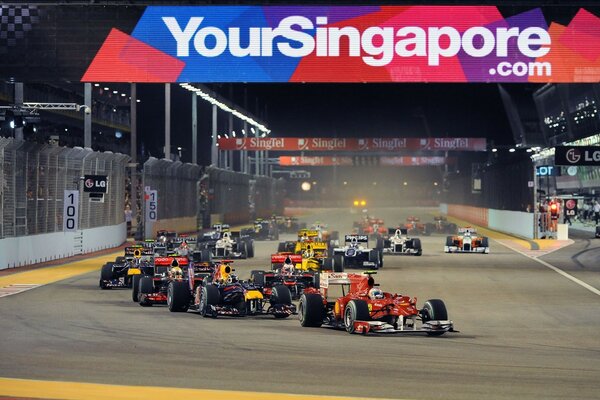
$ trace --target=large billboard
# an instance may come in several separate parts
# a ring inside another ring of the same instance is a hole
[[[113,82],[598,82],[600,78],[600,21],[595,10],[579,9],[566,25],[547,20],[541,7],[506,16],[495,6],[199,6],[69,6],[1,5],[0,76],[17,80],[39,80],[54,76],[56,80]]]
[[[487,151],[486,138],[327,138],[267,137],[245,137],[243,138],[222,138],[218,139],[219,150],[241,150],[260,151],[264,150],[287,151],[339,151],[362,152],[368,151],[373,152],[395,152],[404,150],[415,151],[425,150],[430,151]]]

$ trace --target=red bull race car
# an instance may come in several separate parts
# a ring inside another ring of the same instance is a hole
[[[305,288],[318,286],[319,273],[302,268],[303,259],[301,255],[289,254],[273,254],[271,257],[271,270],[267,271],[255,270],[251,271],[251,281],[257,286],[261,287],[264,295],[270,296],[274,287],[280,285],[286,286],[290,291],[293,300],[297,300],[303,292]]]
[[[360,274],[330,272],[320,274],[320,288],[306,288],[300,299],[298,313],[301,326],[306,327],[318,327],[326,325],[339,329],[344,329],[349,333],[359,333],[366,334],[370,332],[387,333],[425,333],[431,336],[440,336],[447,332],[455,332],[453,322],[448,319],[448,314],[444,302],[439,299],[427,300],[420,310],[417,306],[417,299],[401,294],[383,292],[374,281],[372,276],[376,272],[367,272]]]

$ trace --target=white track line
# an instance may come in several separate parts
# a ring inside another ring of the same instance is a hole
[[[518,253],[539,263],[554,271],[559,274],[577,284],[590,291],[595,294],[600,296],[600,290],[573,276],[558,268],[554,266],[549,263],[527,254],[517,249],[511,247],[494,239],[492,239],[496,242]]]

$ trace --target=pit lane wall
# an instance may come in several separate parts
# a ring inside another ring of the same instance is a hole
[[[534,238],[534,214],[525,212],[491,209],[464,205],[450,204],[440,204],[439,209],[440,213],[467,221],[480,226],[490,228],[502,232],[526,238]]]
[[[64,258],[76,255],[89,253],[119,246],[126,240],[126,223],[116,225],[99,227],[81,230],[76,232],[58,232],[36,235],[6,238],[0,240],[0,269],[12,268]]]

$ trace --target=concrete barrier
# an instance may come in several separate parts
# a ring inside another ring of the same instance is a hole
[[[449,204],[440,204],[439,209],[441,213],[461,219],[483,227],[487,227],[502,232],[526,238],[533,238],[534,230],[534,214],[525,212],[490,209],[463,205]]]
[[[0,269],[12,268],[64,258],[119,246],[126,240],[126,224],[122,223],[118,225],[93,228],[75,232],[59,232],[10,238],[0,239]]]

